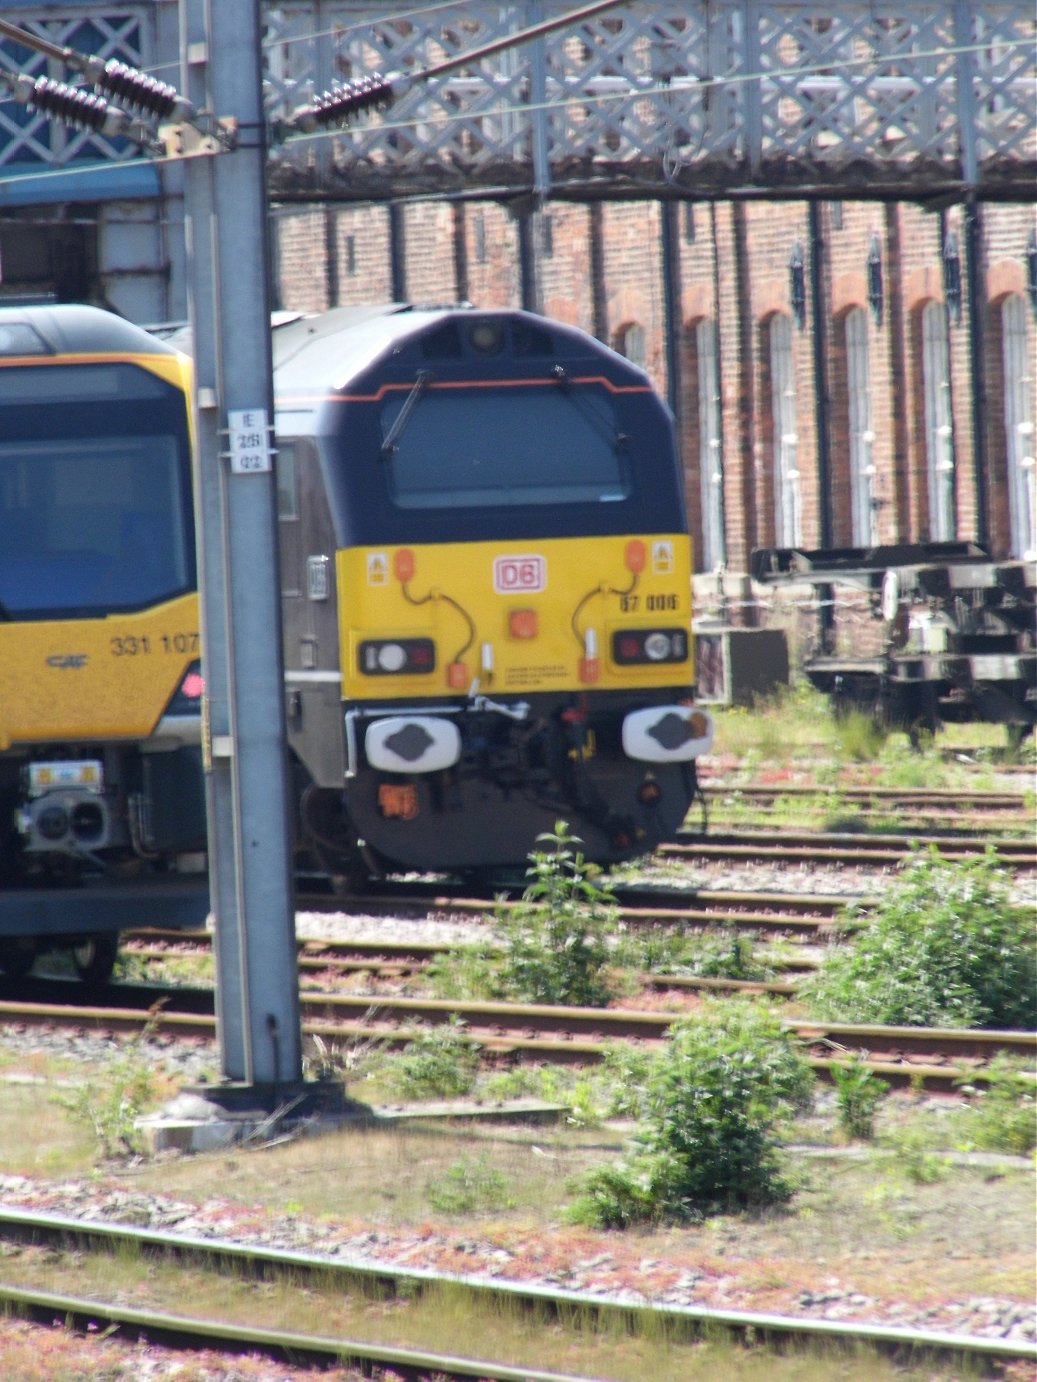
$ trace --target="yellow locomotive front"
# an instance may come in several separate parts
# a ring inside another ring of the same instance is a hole
[[[439,312],[394,314],[343,333],[363,362],[314,406],[312,437],[302,437],[300,400],[286,387],[304,352],[285,344],[279,382],[282,432],[296,472],[281,479],[300,530],[282,529],[282,556],[294,541],[300,576],[286,579],[286,638],[290,738],[310,780],[303,815],[325,860],[334,841],[361,842],[368,862],[418,868],[478,869],[523,865],[538,836],[564,818],[592,858],[606,862],[642,853],[677,831],[696,792],[695,760],[711,743],[711,717],[693,703],[690,553],[671,418],[641,372],[582,333],[521,313]],[[329,755],[331,677],[345,729],[340,756]],[[334,374],[335,336],[325,324],[318,346]]]
[[[0,310],[0,878],[6,886],[67,882],[132,863],[141,869],[170,868],[205,851],[204,793],[200,754],[200,659],[193,535],[187,369],[183,357],[131,324],[98,309],[76,306],[43,306]],[[8,892],[0,897],[0,937],[20,929],[26,914]],[[28,948],[0,945],[0,964],[15,968]]]

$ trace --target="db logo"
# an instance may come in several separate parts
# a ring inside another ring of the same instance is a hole
[[[546,589],[546,562],[543,557],[535,555],[496,557],[493,568],[495,592],[505,594],[519,592],[540,591]]]

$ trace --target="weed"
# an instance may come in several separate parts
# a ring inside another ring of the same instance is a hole
[[[596,882],[600,870],[577,849],[581,841],[569,833],[567,822],[557,821],[554,831],[537,836],[541,847],[531,853],[526,876],[530,879],[517,906],[509,909],[499,908],[495,918],[499,941],[459,949],[436,960],[428,971],[434,992],[441,997],[475,999],[504,998],[533,1003],[603,1006],[615,995],[618,984],[609,937],[615,926],[615,902],[611,891]]]
[[[873,1135],[875,1115],[879,1104],[888,1091],[888,1084],[876,1077],[859,1054],[855,1054],[847,1064],[832,1066],[832,1073],[835,1084],[839,1127],[850,1140],[870,1140]]]
[[[613,995],[614,983],[609,971],[612,960],[608,937],[615,921],[615,902],[611,892],[597,883],[598,869],[576,848],[581,842],[569,833],[567,823],[558,821],[553,832],[537,837],[545,847],[532,852],[527,876],[531,879],[518,906],[496,917],[503,944],[500,979],[507,996],[533,1003],[604,1006]]]
[[[327,1043],[316,1033],[312,1038],[312,1050],[304,1053],[303,1067],[305,1077],[319,1081],[340,1081],[347,1083],[369,1078],[386,1056],[387,1044],[384,1040],[354,1038],[342,1044],[331,1042]]]
[[[834,719],[837,742],[844,757],[856,762],[873,762],[878,757],[887,738],[887,732],[872,714],[856,709],[848,709],[837,714]]]
[[[755,949],[756,933],[727,933],[722,931],[688,934],[677,929],[651,928],[644,932],[626,936],[615,952],[616,962],[650,973],[760,981],[773,976],[773,966],[759,956]]]
[[[454,1214],[474,1213],[479,1211],[507,1209],[514,1207],[515,1201],[508,1191],[507,1181],[503,1173],[488,1164],[486,1154],[473,1160],[464,1154],[450,1166],[440,1178],[426,1182],[426,1195],[432,1207],[440,1212]]]
[[[431,990],[439,998],[471,1001],[498,998],[501,992],[501,952],[497,943],[484,942],[476,944],[459,946],[436,957],[426,969],[425,976]]]
[[[1037,1145],[1037,1097],[1031,1072],[1019,1062],[1002,1055],[995,1058],[987,1068],[982,1085],[961,1083],[970,1103],[960,1117],[959,1126],[965,1147],[1027,1156]]]
[[[463,1021],[454,1017],[449,1023],[430,1029],[408,1044],[391,1066],[390,1079],[403,1098],[456,1097],[469,1093],[475,1085],[480,1063],[479,1046],[467,1034]]]
[[[922,1126],[908,1126],[893,1132],[882,1140],[887,1151],[882,1160],[895,1180],[906,1180],[916,1185],[933,1184],[945,1178],[950,1171],[951,1161],[949,1157],[936,1151],[933,1146],[931,1134]]]
[[[913,857],[898,880],[888,887],[866,921],[860,911],[850,910],[842,919],[843,929],[856,932],[853,945],[832,945],[820,971],[803,988],[809,1010],[822,1018],[889,1024],[1027,1028],[1033,1026],[1036,946],[1030,917],[1011,900],[1010,883],[990,851],[981,859],[950,864],[933,851]]]
[[[53,1096],[54,1102],[68,1111],[74,1120],[84,1124],[94,1132],[102,1158],[137,1155],[143,1149],[143,1140],[137,1122],[144,1109],[155,1097],[157,1087],[152,1063],[145,1046],[157,1026],[158,1014],[153,1011],[147,1023],[125,1048],[105,1067],[102,1078],[87,1080],[72,1093],[60,1093]]]

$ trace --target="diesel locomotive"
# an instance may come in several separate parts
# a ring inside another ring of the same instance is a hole
[[[189,362],[184,355],[113,314],[83,305],[0,306],[0,970],[24,973],[43,948],[70,948],[83,978],[108,977],[121,925],[176,919],[181,909],[180,894],[115,892],[88,885],[147,878],[166,881],[204,868],[206,833],[200,724],[201,680],[191,475]],[[187,920],[205,919],[205,891],[186,902]]]
[[[712,744],[712,717],[694,702],[690,543],[672,416],[641,369],[578,329],[530,313],[391,305],[276,318],[273,332],[279,529],[288,733],[297,780],[298,832],[306,857],[343,884],[374,870],[494,871],[524,866],[538,835],[565,819],[589,858],[608,865],[647,852],[678,830],[697,793],[696,760]]]

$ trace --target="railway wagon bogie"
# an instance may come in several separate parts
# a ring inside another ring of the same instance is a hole
[[[697,790],[695,759],[709,747],[713,725],[693,700],[690,552],[671,417],[640,370],[581,332],[525,313],[393,307],[285,322],[274,332],[282,571],[289,737],[305,785],[299,816],[313,853],[347,875],[366,868],[479,869],[522,865],[538,836],[566,818],[590,857],[607,863],[645,852],[678,829]]]

